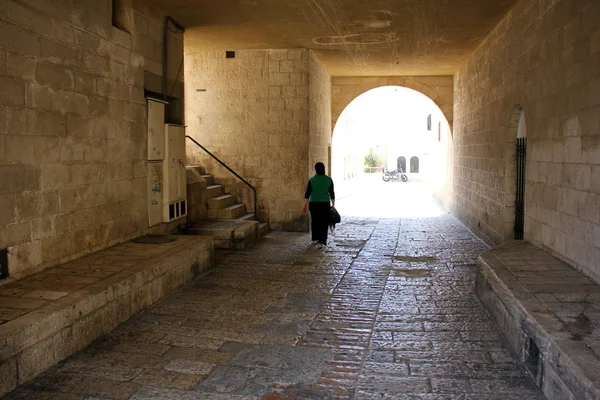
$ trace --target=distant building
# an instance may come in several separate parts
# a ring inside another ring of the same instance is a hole
[[[408,89],[397,87],[382,87],[365,93],[357,98],[344,110],[334,129],[332,171],[334,179],[352,179],[365,171],[364,158],[371,148],[377,156],[378,165],[391,170],[400,168],[414,179],[428,181],[437,179],[436,171],[443,171],[446,167],[445,158],[442,154],[442,137],[448,133],[446,120],[439,108],[423,95]]]

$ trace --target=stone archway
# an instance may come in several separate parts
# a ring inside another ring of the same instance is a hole
[[[372,89],[384,86],[399,86],[408,88],[419,92],[430,98],[441,110],[448,122],[452,132],[453,112],[453,97],[454,81],[453,76],[432,76],[414,77],[390,76],[388,77],[336,77],[332,78],[332,132],[343,110],[358,96]]]

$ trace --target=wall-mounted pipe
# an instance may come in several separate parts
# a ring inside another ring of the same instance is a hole
[[[167,65],[168,49],[168,38],[169,24],[172,24],[176,29],[182,33],[185,31],[185,28],[170,17],[170,16],[166,16],[164,20],[163,37],[163,55],[162,59],[163,65],[163,79],[162,84],[163,100],[167,101],[167,87],[168,75],[167,77],[168,69]]]

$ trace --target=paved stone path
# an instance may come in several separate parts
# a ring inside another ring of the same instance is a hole
[[[272,232],[251,250],[218,252],[215,270],[180,290],[23,387],[8,395],[8,399],[96,400],[115,399],[155,400],[288,399],[451,399],[524,400],[543,398],[474,294],[475,265],[478,254],[487,248],[452,218],[444,215],[435,218],[411,219],[348,218],[339,226],[328,250],[313,248],[306,234]]]

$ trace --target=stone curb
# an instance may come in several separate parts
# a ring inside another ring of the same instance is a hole
[[[600,369],[600,362],[584,343],[573,340],[563,323],[514,276],[496,257],[500,253],[515,246],[515,242],[510,242],[483,253],[479,258],[479,265],[476,286],[476,291],[482,302],[494,318],[523,362],[527,339],[533,340],[541,352],[535,380],[549,400],[584,399],[600,399],[600,379],[597,374]]]

